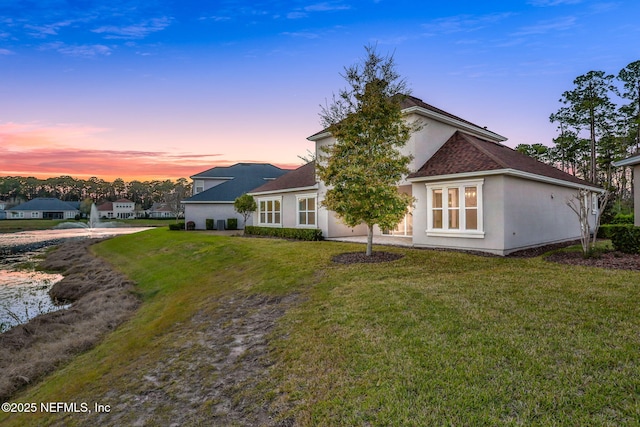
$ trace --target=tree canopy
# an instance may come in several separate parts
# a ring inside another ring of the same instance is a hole
[[[363,62],[346,68],[343,76],[349,86],[340,91],[331,104],[322,108],[321,120],[336,141],[332,144],[321,148],[316,165],[318,176],[328,188],[322,204],[326,208],[335,212],[347,226],[353,227],[365,223],[368,229],[367,255],[371,255],[374,224],[384,228],[393,228],[404,216],[413,200],[411,196],[398,192],[397,185],[409,172],[408,167],[412,157],[402,154],[400,150],[419,126],[405,121],[401,112],[401,101],[408,92],[406,83],[396,71],[393,56],[383,57],[377,54],[374,47],[365,47],[367,55]]]

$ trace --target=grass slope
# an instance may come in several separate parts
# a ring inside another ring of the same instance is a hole
[[[107,258],[136,282],[145,302],[136,316],[95,348],[16,398],[14,402],[89,401],[114,389],[136,388],[136,379],[166,355],[166,349],[179,344],[192,327],[191,318],[214,313],[221,298],[234,294],[280,296],[301,292],[303,301],[286,313],[272,337],[270,374],[258,387],[242,391],[242,398],[269,405],[279,417],[297,425],[634,425],[640,424],[640,277],[638,273],[556,265],[540,259],[508,259],[449,252],[389,249],[406,255],[393,263],[358,265],[333,265],[330,256],[363,247],[329,242],[291,242],[278,240],[233,238],[158,230],[111,239],[95,247],[98,254]],[[43,414],[0,415],[6,425],[14,425],[83,424],[73,415]],[[149,421],[168,421],[163,414]]]

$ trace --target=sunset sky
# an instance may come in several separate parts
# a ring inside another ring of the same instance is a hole
[[[305,138],[318,131],[320,106],[346,84],[339,73],[364,57],[364,45],[376,45],[379,54],[393,53],[399,73],[408,80],[413,96],[509,138],[507,145],[539,143],[550,145],[557,132],[547,118],[561,106],[558,101],[563,91],[572,89],[573,78],[595,69],[614,74],[640,57],[640,2],[635,0],[413,1],[396,0],[344,1],[186,1],[0,0],[0,176],[14,175],[43,177],[69,175],[79,178],[170,179],[189,176],[209,168],[241,162],[266,162],[294,168],[314,145]]]

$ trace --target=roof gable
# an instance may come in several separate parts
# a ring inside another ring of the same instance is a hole
[[[414,113],[425,116],[437,121],[443,122],[471,133],[478,134],[488,139],[498,141],[505,141],[507,138],[489,130],[485,127],[480,126],[431,105],[418,98],[406,94],[403,98],[400,104],[403,114]],[[306,139],[313,141],[318,140],[330,135],[329,129],[327,128],[310,136]]]
[[[312,161],[292,171],[291,171],[275,180],[267,183],[251,191],[251,193],[258,193],[280,191],[291,189],[310,187],[316,185],[315,165],[315,161]]]
[[[259,176],[263,178],[274,178],[280,175],[280,171],[284,170],[268,163],[238,163],[231,166],[218,166],[196,174],[190,177],[193,179],[206,179],[210,178],[215,179],[228,179],[249,174]]]
[[[220,170],[215,173],[227,173],[228,180],[222,183],[197,194],[185,200],[184,203],[227,202],[232,202],[238,197],[264,184],[268,180],[277,178],[290,171],[282,169],[269,164],[260,164],[240,163],[227,168],[222,168],[225,172]]]
[[[77,209],[73,206],[68,203],[63,201],[56,198],[36,198],[21,204],[10,209],[11,211],[15,210],[36,211],[76,211]]]
[[[488,141],[457,131],[419,170],[409,175],[409,179],[416,178],[478,172],[505,170],[510,169],[544,177],[594,187],[593,185],[583,180],[498,143]]]

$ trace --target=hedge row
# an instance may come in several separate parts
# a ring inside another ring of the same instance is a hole
[[[640,254],[640,227],[635,227],[632,225],[625,225],[609,226],[607,232],[607,237],[611,239],[614,249],[625,253]]]
[[[264,236],[277,237],[281,238],[311,241],[318,241],[323,239],[321,229],[307,229],[285,228],[257,227],[258,226],[245,226],[244,235]]]

